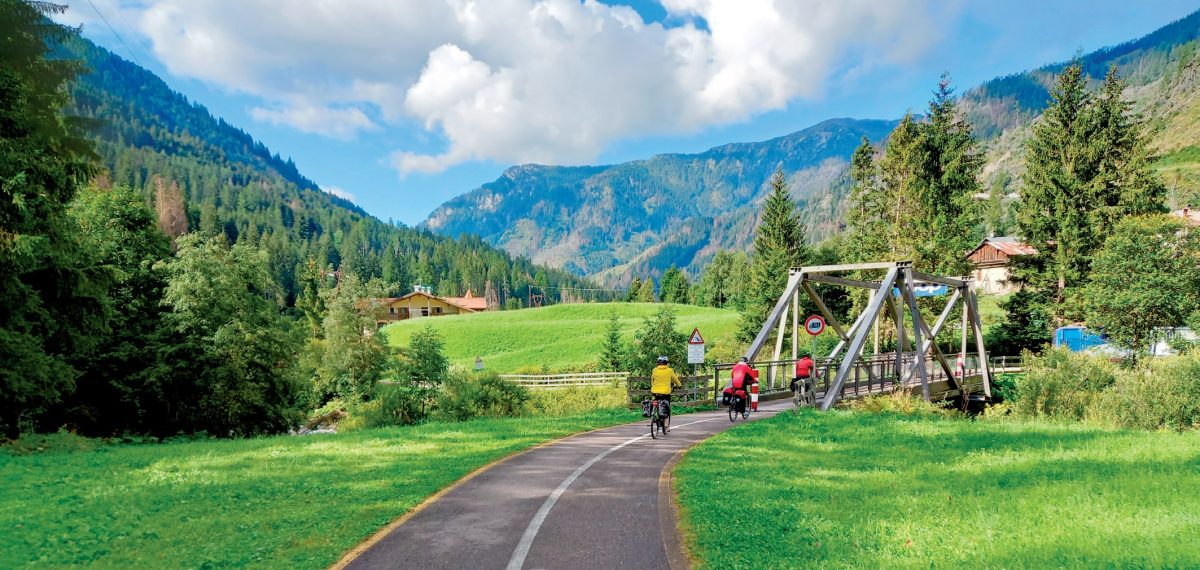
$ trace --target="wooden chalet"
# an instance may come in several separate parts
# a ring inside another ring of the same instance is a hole
[[[475,297],[469,289],[465,297],[440,297],[432,294],[431,288],[417,286],[414,291],[401,297],[384,299],[380,300],[378,323],[384,323],[411,319],[480,312],[488,310],[486,299]]]
[[[1037,254],[1036,249],[1013,236],[987,238],[977,247],[968,254],[967,258],[972,264],[972,278],[976,292],[983,294],[1006,294],[1015,290],[1015,286],[1009,283],[1010,265],[1013,257]]]

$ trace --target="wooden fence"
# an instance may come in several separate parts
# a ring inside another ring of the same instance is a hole
[[[713,390],[712,385],[712,376],[687,376],[679,377],[683,386],[672,391],[672,402],[684,405],[699,405],[707,403],[712,403],[711,394]],[[650,396],[650,377],[629,377],[627,381],[627,390],[630,407],[635,406]]]
[[[530,389],[545,389],[581,386],[604,386],[619,385],[630,377],[628,372],[600,372],[596,373],[582,373],[535,375],[520,375],[516,374],[500,375],[501,378]]]

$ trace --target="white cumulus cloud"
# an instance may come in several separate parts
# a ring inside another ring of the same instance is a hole
[[[170,71],[260,97],[265,103],[251,113],[259,120],[342,139],[376,128],[421,129],[445,141],[441,150],[399,148],[390,161],[401,172],[435,172],[472,160],[574,164],[588,162],[613,142],[627,137],[683,133],[744,120],[803,98],[819,98],[828,80],[879,66],[905,63],[925,53],[940,37],[939,32],[958,11],[957,3],[932,0],[661,0],[669,15],[666,25],[645,22],[632,8],[584,0],[242,0],[235,2],[158,1],[151,4],[128,3],[123,7],[152,43],[155,54]]]
[[[321,190],[332,195],[352,202],[356,201],[355,195],[337,186],[320,186]]]

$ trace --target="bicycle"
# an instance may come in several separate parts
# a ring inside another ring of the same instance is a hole
[[[650,410],[650,434],[653,439],[657,439],[659,435],[666,436],[669,432],[670,419],[669,410],[669,401],[650,400],[648,402]],[[664,406],[667,408],[665,413],[662,411]]]
[[[743,419],[748,419],[750,414],[747,398],[740,396],[736,392],[731,396],[728,410],[729,418],[731,422],[735,422],[739,415],[743,417]]]

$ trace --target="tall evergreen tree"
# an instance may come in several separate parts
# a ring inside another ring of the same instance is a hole
[[[639,302],[653,303],[658,301],[655,289],[655,283],[653,278],[648,277],[646,280],[642,281],[636,295],[635,300]]]
[[[627,302],[636,302],[637,296],[641,289],[641,279],[638,277],[634,277],[628,289],[624,300]]]
[[[686,304],[689,302],[690,292],[690,286],[685,275],[677,268],[672,264],[664,273],[660,281],[661,296],[662,300],[667,303]]]
[[[620,371],[625,364],[625,349],[621,337],[621,326],[616,311],[612,311],[609,315],[600,355],[599,367],[603,371]]]
[[[975,233],[980,215],[973,199],[980,192],[979,179],[983,164],[982,155],[972,134],[970,125],[960,114],[948,75],[943,75],[929,107],[929,121],[920,125],[923,161],[917,193],[920,223],[909,229],[914,235],[914,249],[918,254],[913,260],[917,267],[936,274],[961,275],[970,270],[964,255],[977,243],[979,236]]]
[[[847,235],[844,241],[845,250],[844,255],[847,259],[863,262],[888,258],[890,226],[888,218],[889,201],[885,189],[880,185],[878,164],[875,159],[876,150],[867,138],[863,137],[861,143],[852,156],[850,172],[851,184],[847,214]]]
[[[779,167],[769,181],[772,189],[765,202],[760,223],[756,231],[750,270],[750,285],[738,332],[738,339],[744,342],[752,340],[786,285],[789,269],[803,264],[807,257],[806,234],[795,204],[792,200],[784,173]]]
[[[1149,170],[1141,124],[1121,98],[1122,81],[1111,70],[1098,97],[1088,93],[1081,63],[1076,60],[1059,75],[1052,93],[1052,103],[1035,125],[1026,152],[1026,171],[1016,223],[1021,236],[1038,250],[1038,254],[1017,259],[1013,274],[1014,280],[1045,295],[1053,328],[1083,316],[1075,297],[1089,277],[1092,256],[1117,221],[1127,215],[1150,212],[1161,209],[1162,187]]]
[[[66,360],[66,355],[77,354],[94,346],[104,328],[105,299],[102,281],[84,252],[73,241],[71,224],[66,216],[67,205],[92,172],[93,148],[78,135],[77,122],[62,118],[60,111],[68,101],[66,86],[82,68],[78,61],[47,58],[51,45],[76,33],[52,22],[47,16],[64,8],[47,3],[2,0],[0,8],[0,122],[0,308],[0,426],[8,437],[17,437],[23,420],[72,391],[77,372]]]

